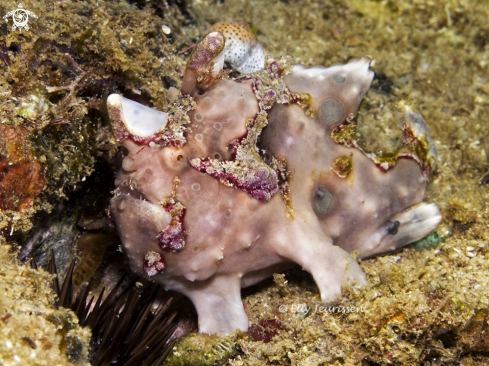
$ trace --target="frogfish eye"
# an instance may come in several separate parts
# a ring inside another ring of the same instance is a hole
[[[393,221],[387,221],[386,224],[386,230],[389,235],[395,235],[398,233],[398,229],[400,224],[401,223],[397,220]]]
[[[314,210],[316,214],[325,214],[330,211],[334,204],[334,199],[332,195],[326,188],[322,187],[318,187],[315,192],[314,196],[313,203]]]

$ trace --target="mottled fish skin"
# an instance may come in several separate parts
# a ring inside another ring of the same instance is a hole
[[[218,23],[199,41],[188,61],[182,89],[180,113],[153,112],[113,95],[108,99],[109,113],[117,137],[127,150],[116,184],[117,188],[110,207],[110,215],[114,220],[132,270],[140,276],[189,296],[198,311],[200,333],[227,334],[237,329],[247,331],[248,321],[240,295],[241,288],[252,285],[295,263],[311,273],[320,291],[322,301],[327,303],[339,300],[342,285],[362,286],[367,283],[365,274],[349,253],[357,250],[361,258],[400,248],[425,236],[435,229],[441,219],[437,205],[424,203],[428,176],[433,168],[436,151],[423,118],[406,107],[403,111],[405,140],[406,146],[397,160],[386,168],[372,156],[364,153],[351,136],[360,104],[372,81],[373,75],[366,58],[327,68],[296,66],[290,69],[285,59],[275,60],[233,80],[220,72],[224,58],[238,71],[249,72],[241,67],[259,45],[249,26],[236,23]],[[139,119],[138,115],[147,116],[149,123]],[[229,54],[236,46],[240,52]]]

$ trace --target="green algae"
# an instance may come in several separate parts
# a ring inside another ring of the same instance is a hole
[[[424,238],[416,242],[409,245],[411,248],[418,252],[422,252],[424,250],[429,250],[437,248],[444,240],[444,239],[441,234],[440,230],[436,230],[436,231]]]

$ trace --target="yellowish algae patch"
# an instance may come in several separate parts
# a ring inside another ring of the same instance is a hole
[[[42,270],[34,270],[17,262],[15,253],[9,253],[11,248],[0,239],[0,365],[90,365],[87,358],[90,335],[90,328],[81,328],[78,324],[78,320],[75,314],[70,310],[63,308],[56,309],[54,304],[55,296],[50,286],[53,276]]]
[[[338,158],[333,162],[333,171],[341,178],[346,178],[351,173],[352,169],[352,161],[353,153],[350,153],[350,155],[345,155]]]
[[[165,362],[164,365],[181,366],[189,365],[210,366],[220,364],[227,361],[231,355],[236,354],[235,343],[237,338],[244,338],[245,336],[242,332],[238,331],[226,337],[222,337],[215,335],[211,335],[192,333],[185,337],[176,344],[173,351]]]

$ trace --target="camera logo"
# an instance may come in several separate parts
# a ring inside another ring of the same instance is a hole
[[[9,17],[12,17],[13,23],[12,30],[14,31],[18,29],[21,30],[24,28],[29,31],[28,21],[30,16],[37,19],[38,17],[32,12],[23,8],[23,6],[20,2],[17,9],[11,11],[2,18],[7,22]]]

